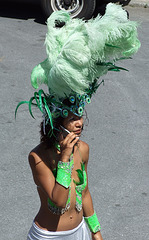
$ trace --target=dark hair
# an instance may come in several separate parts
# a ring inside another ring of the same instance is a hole
[[[59,117],[55,120],[53,120],[53,123],[54,129],[52,130],[50,123],[48,123],[48,124],[44,126],[44,121],[41,122],[40,127],[40,142],[44,142],[47,146],[48,148],[53,146],[57,137],[59,133],[59,126],[63,124],[64,117],[63,119],[63,117]],[[52,132],[53,131],[53,134],[51,134]]]
[[[59,126],[64,124],[63,123],[64,118],[61,116],[55,119],[53,119],[53,123],[54,129],[53,128],[53,133],[51,136],[52,129],[50,123],[49,123],[44,126],[44,121],[41,122],[40,127],[40,141],[46,143],[47,147],[52,147],[54,145],[55,141],[58,136],[59,132],[58,129],[59,131]],[[66,106],[70,107],[72,105],[68,98],[66,98],[65,100],[64,98],[63,105]]]

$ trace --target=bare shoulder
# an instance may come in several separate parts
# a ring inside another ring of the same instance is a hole
[[[35,147],[35,148],[31,150],[28,156],[28,159],[30,164],[37,163],[38,163],[39,160],[42,160],[41,149],[43,148],[42,144],[39,144],[39,145]]]
[[[50,169],[50,156],[49,151],[44,144],[40,144],[34,148],[29,154],[28,158],[30,167],[31,167],[32,172],[35,184],[39,186],[42,185],[43,183],[43,179],[49,179],[49,177],[52,173]],[[42,184],[41,183],[42,181]]]
[[[87,151],[89,151],[89,145],[85,142],[81,140],[79,140],[79,146],[80,150]]]
[[[79,143],[79,150],[81,154],[82,158],[82,159],[84,162],[88,162],[89,154],[89,145],[85,142],[80,140]]]
[[[41,143],[33,149],[31,151],[29,154],[28,158],[30,166],[32,167],[40,163],[41,162],[45,163],[47,165],[46,163],[48,159],[47,156],[49,151],[46,147],[45,144]]]

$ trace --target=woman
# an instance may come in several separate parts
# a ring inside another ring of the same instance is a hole
[[[42,113],[44,119],[42,124],[41,133],[41,142],[29,155],[29,162],[32,170],[35,183],[37,187],[41,202],[41,207],[35,218],[28,235],[28,240],[60,239],[89,240],[84,221],[85,220],[92,234],[92,239],[102,240],[100,229],[100,225],[93,207],[91,196],[88,188],[87,175],[87,168],[89,153],[89,148],[87,144],[79,139],[81,135],[83,124],[83,111],[86,103],[90,103],[92,95],[94,94],[99,86],[98,78],[109,71],[113,71],[127,70],[114,65],[116,60],[130,58],[130,56],[138,50],[140,43],[137,37],[137,23],[128,20],[126,11],[120,6],[110,3],[107,7],[105,15],[101,18],[100,16],[87,22],[79,19],[71,19],[68,13],[63,11],[55,12],[50,16],[47,22],[48,30],[45,42],[47,55],[47,59],[34,68],[31,75],[31,83],[34,88],[38,88],[40,84],[45,83],[48,87],[48,94],[41,90],[35,92],[33,97],[28,102],[24,101],[19,103],[16,109],[23,103],[28,103],[30,114],[33,116],[31,109],[31,105],[36,105]]]
[[[59,125],[60,130],[57,137],[57,141],[49,144],[48,137],[44,136],[41,127],[42,137],[42,142],[34,149],[33,149],[29,155],[29,161],[32,171],[35,183],[36,184],[41,202],[41,206],[39,211],[34,220],[33,225],[28,235],[28,240],[43,239],[62,239],[87,240],[89,237],[84,221],[83,216],[88,217],[94,215],[94,210],[90,193],[88,187],[86,176],[89,153],[89,148],[87,144],[79,139],[83,128],[83,118],[69,112],[68,117],[63,119],[62,126],[70,132],[65,138],[64,130],[61,130],[61,125]],[[62,162],[70,164],[70,157],[74,162],[74,166],[72,166],[71,179],[70,187],[63,186],[63,182],[57,181],[56,174],[53,174],[55,169],[56,169],[58,175],[58,163]],[[85,167],[85,171],[82,185],[76,185],[79,181],[78,175],[76,170],[81,168],[82,163]],[[82,196],[82,205],[76,201],[77,194],[76,190],[77,186],[82,186],[81,194]],[[100,232],[100,226],[97,222],[98,231],[92,234],[92,240],[98,239],[103,240]],[[51,207],[49,200],[56,205],[55,209]],[[67,203],[70,194],[70,204]],[[56,211],[58,207],[58,213]]]

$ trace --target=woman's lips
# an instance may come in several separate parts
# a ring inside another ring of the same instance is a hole
[[[76,134],[80,134],[81,133],[81,129],[73,132]]]

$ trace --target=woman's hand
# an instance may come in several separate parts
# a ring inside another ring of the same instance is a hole
[[[103,240],[103,239],[100,232],[96,232],[98,233],[92,233],[92,240]]]
[[[68,162],[73,151],[74,145],[78,142],[79,138],[80,137],[75,136],[77,135],[72,132],[70,132],[64,139],[62,135],[60,137],[60,141],[61,157],[61,161],[66,162]]]

